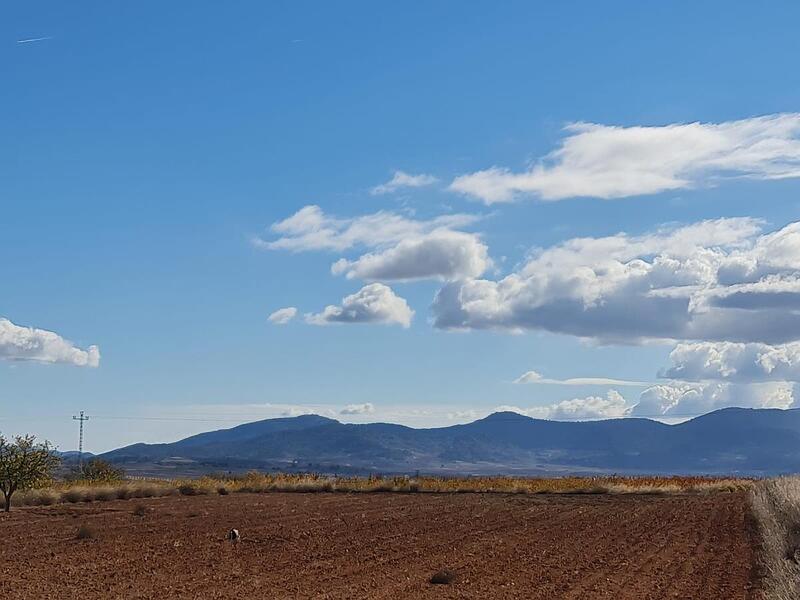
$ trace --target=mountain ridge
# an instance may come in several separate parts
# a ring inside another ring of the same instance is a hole
[[[800,471],[800,410],[726,408],[677,424],[667,424],[642,417],[570,422],[538,419],[511,412],[499,412],[466,424],[420,429],[389,423],[350,424],[317,415],[269,419],[195,435],[176,442],[161,444],[136,444],[105,453],[101,457],[130,468],[178,459],[201,467],[216,468],[307,469],[341,472],[524,473],[532,474],[582,472],[734,474],[761,475]]]

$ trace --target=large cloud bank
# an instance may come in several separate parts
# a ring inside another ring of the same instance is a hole
[[[449,329],[543,330],[594,339],[602,342],[637,343],[648,340],[688,340],[778,344],[800,339],[800,224],[794,223],[770,234],[761,234],[762,223],[749,217],[712,220],[638,236],[620,235],[598,238],[576,238],[534,253],[519,270],[499,280],[474,279],[449,282],[438,292],[433,307],[436,327]]]
[[[787,409],[797,407],[798,391],[795,384],[784,382],[771,382],[742,384],[722,383],[693,383],[674,381],[645,388],[636,402],[630,403],[616,390],[609,390],[605,396],[590,396],[565,400],[548,405],[525,408],[514,406],[499,406],[495,410],[499,411],[508,410],[536,418],[569,421],[578,421],[630,417],[682,420],[716,410],[730,407]]]

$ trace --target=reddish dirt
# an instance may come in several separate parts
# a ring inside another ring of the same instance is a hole
[[[18,509],[0,517],[0,596],[7,599],[256,598],[446,598],[635,599],[664,598],[728,600],[754,598],[753,556],[744,496],[736,494],[712,496],[520,496],[485,494],[271,494],[166,498]],[[448,585],[431,585],[430,575],[445,567],[455,571],[458,580]],[[231,527],[238,527],[243,539],[237,547],[223,540]],[[84,523],[96,533],[93,539],[76,540],[77,528]],[[132,514],[137,503],[147,507],[144,517]]]

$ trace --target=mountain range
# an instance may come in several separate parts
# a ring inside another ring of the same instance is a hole
[[[348,424],[317,415],[270,419],[200,434],[170,444],[136,444],[106,453],[102,457],[133,471],[250,469],[297,470],[349,473],[402,473],[479,474],[654,473],[766,475],[800,471],[800,410],[727,408],[673,425],[647,419],[630,418],[580,422],[564,422],[535,419],[512,412],[499,412],[468,424],[437,428],[419,429],[388,423]]]

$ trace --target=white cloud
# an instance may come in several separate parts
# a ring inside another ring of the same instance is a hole
[[[427,279],[453,280],[478,277],[493,265],[488,255],[488,249],[475,234],[440,229],[424,235],[407,238],[390,248],[379,252],[366,254],[353,261],[342,259],[333,264],[332,269],[333,274],[345,273],[348,279],[357,278],[367,280],[404,281]]]
[[[394,192],[402,188],[417,188],[431,185],[437,182],[437,178],[431,175],[425,174],[412,175],[399,170],[394,172],[392,179],[385,183],[371,188],[371,194],[376,195],[380,195]]]
[[[760,343],[700,342],[698,343],[679,343],[670,354],[671,366],[660,374],[664,377],[689,381],[701,381],[712,380],[750,382],[757,381],[800,381],[800,342],[796,342],[772,346]]]
[[[268,320],[272,323],[278,325],[284,325],[290,322],[297,314],[297,307],[286,307],[284,308],[280,308],[269,315]]]
[[[458,410],[451,412],[446,415],[449,420],[466,421],[468,422],[476,420],[479,416],[479,411],[472,409],[465,410]]]
[[[410,326],[414,313],[407,304],[406,300],[398,296],[388,286],[378,283],[373,283],[365,286],[356,293],[345,297],[340,306],[329,305],[320,313],[306,315],[306,321],[311,324],[318,325],[323,325],[331,323],[369,323],[398,324],[406,328]]]
[[[649,387],[640,394],[638,402],[630,404],[615,390],[609,390],[606,396],[592,396],[567,400],[548,405],[525,408],[504,405],[496,407],[494,411],[509,411],[540,419],[572,421],[635,417],[662,419],[686,419],[729,407],[760,408],[796,408],[796,395],[794,384],[783,382],[770,382],[745,384],[721,383],[697,383],[672,382]]]
[[[459,214],[444,215],[427,220],[415,220],[390,212],[384,211],[352,218],[340,218],[326,215],[319,206],[310,205],[304,207],[290,217],[271,226],[271,231],[280,237],[271,241],[257,238],[253,241],[255,245],[264,249],[300,251],[322,250],[341,251],[357,247],[384,248],[398,243],[410,237],[418,237],[439,229],[452,229],[472,225],[481,218],[475,215]]]
[[[49,363],[60,363],[81,366],[95,367],[99,366],[100,356],[99,348],[93,345],[84,350],[77,347],[67,340],[53,332],[41,329],[19,326],[4,318],[0,318],[0,359],[19,361],[33,361]]]
[[[371,414],[375,412],[375,406],[371,403],[367,402],[362,404],[350,404],[344,407],[340,412],[341,415],[360,415]]]
[[[320,415],[318,409],[310,407],[300,406],[286,406],[280,409],[279,416],[284,417],[294,417],[308,415]]]
[[[626,386],[639,387],[652,385],[652,383],[609,378],[587,377],[560,379],[545,378],[540,373],[531,370],[525,373],[512,382],[516,384],[548,384],[563,385],[584,386],[588,385],[611,386]]]
[[[800,224],[794,223],[769,235],[758,235],[762,223],[746,217],[701,222],[640,236],[617,235],[600,238],[576,238],[534,253],[519,270],[497,281],[477,279],[448,283],[438,292],[433,307],[436,327],[457,329],[546,330],[612,343],[638,343],[648,340],[676,341],[683,340],[755,342],[778,344],[800,339],[800,277]]]
[[[655,386],[643,391],[636,406],[630,412],[630,416],[653,417],[692,417],[727,407],[762,408],[778,408],[783,409],[795,407],[795,390],[793,384],[784,382],[774,382],[743,384],[721,383],[689,383],[674,382]]]
[[[519,384],[541,383],[549,380],[545,379],[541,374],[536,371],[531,370],[526,372],[515,380],[512,383]]]
[[[535,418],[552,420],[571,421],[619,418],[627,416],[631,409],[621,394],[615,390],[609,390],[606,396],[592,396],[567,400],[545,406],[540,406],[524,409],[514,406],[498,406],[494,411],[499,412],[507,411],[514,412]]]
[[[328,216],[318,206],[306,206],[290,218],[272,225],[272,231],[282,236],[273,241],[255,240],[256,245],[268,249],[286,249],[295,251],[322,250],[344,251],[355,248],[369,248],[374,250],[354,260],[342,258],[331,266],[333,274],[345,274],[349,279],[357,278],[372,281],[406,281],[428,279],[450,280],[479,276],[493,265],[486,246],[478,234],[459,231],[453,229],[475,223],[480,217],[473,215],[457,214],[440,216],[429,220],[416,220],[388,212],[380,212],[349,219],[344,219]]]
[[[449,189],[481,199],[488,204],[511,201],[519,195],[533,195],[544,200],[558,200],[570,197],[618,198],[709,185],[726,178],[743,177],[758,179],[774,179],[800,177],[800,113],[786,113],[719,123],[695,123],[645,127],[623,127],[577,122],[566,127],[567,134],[560,147],[522,173],[515,173],[506,168],[496,167],[457,177]]]

